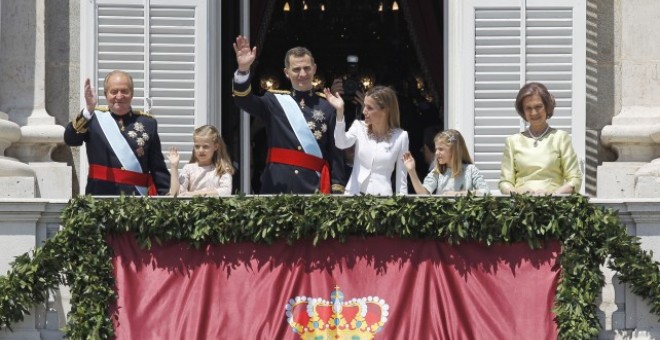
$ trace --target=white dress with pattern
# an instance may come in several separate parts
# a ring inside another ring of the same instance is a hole
[[[183,196],[199,190],[216,190],[219,196],[229,196],[232,192],[232,175],[227,173],[226,173],[219,177],[216,173],[216,166],[212,164],[205,166],[200,166],[196,163],[187,163],[179,173],[180,193]]]

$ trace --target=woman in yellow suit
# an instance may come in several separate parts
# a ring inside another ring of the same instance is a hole
[[[536,195],[559,194],[570,194],[579,191],[582,181],[582,174],[580,170],[578,159],[573,147],[571,137],[564,131],[552,128],[548,123],[553,114],[555,106],[554,98],[543,84],[537,83],[529,83],[521,88],[517,96],[515,106],[518,113],[528,124],[528,128],[524,131],[511,136],[507,137],[501,165],[501,175],[499,183],[499,189],[503,194],[516,193],[527,193]]]

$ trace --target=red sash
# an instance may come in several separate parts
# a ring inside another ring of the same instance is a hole
[[[301,151],[279,148],[270,148],[268,152],[267,163],[277,163],[301,167],[319,172],[321,174],[319,191],[326,194],[330,194],[331,190],[329,165],[325,159],[319,158]]]
[[[112,182],[119,184],[148,187],[149,191],[148,196],[157,196],[157,191],[152,176],[149,174],[141,173],[115,168],[106,167],[101,165],[93,164],[89,164],[89,174],[87,178]]]

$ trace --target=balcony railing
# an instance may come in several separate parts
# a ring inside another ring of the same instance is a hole
[[[9,271],[9,264],[16,256],[27,252],[42,244],[45,240],[57,233],[61,226],[60,214],[68,202],[64,200],[9,200],[5,199],[0,201],[0,274]],[[598,338],[603,339],[636,338],[645,339],[660,338],[660,324],[656,315],[650,313],[647,303],[635,295],[623,284],[618,281],[614,272],[603,266],[606,284],[602,291],[602,297],[599,305],[602,330]],[[612,209],[617,212],[620,220],[627,228],[629,234],[639,237],[642,247],[653,252],[655,261],[660,261],[660,199],[628,199],[624,200],[606,199],[591,199],[590,204]],[[58,330],[64,326],[69,296],[64,286],[63,289],[51,292],[48,303],[42,306],[35,306],[33,312],[22,322],[12,326],[13,332],[0,332],[0,339],[62,339],[62,333]]]

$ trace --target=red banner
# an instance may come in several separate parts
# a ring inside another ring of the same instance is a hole
[[[280,242],[270,245],[247,243],[209,246],[204,249],[191,249],[187,243],[171,243],[161,246],[156,245],[149,251],[141,249],[129,234],[108,239],[116,255],[113,259],[118,295],[117,305],[111,310],[118,315],[115,325],[117,339],[311,339],[322,334],[327,339],[557,339],[557,329],[551,313],[559,274],[558,256],[561,245],[554,241],[541,250],[531,250],[527,244],[485,246],[472,243],[453,246],[437,241],[394,239],[385,237],[351,238],[346,242],[326,241],[314,246],[307,240],[290,245]]]

